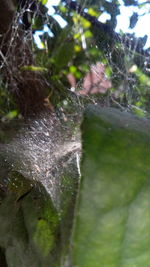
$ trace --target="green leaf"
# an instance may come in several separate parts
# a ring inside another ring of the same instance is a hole
[[[22,66],[21,69],[23,71],[28,71],[39,72],[43,72],[48,71],[47,68],[30,65],[26,65],[28,66]]]
[[[11,111],[10,112],[6,114],[5,118],[9,120],[11,120],[15,118],[16,116],[17,118],[18,112],[17,110],[13,110]]]
[[[80,41],[81,37],[81,33],[78,33],[74,34],[73,38],[74,36],[74,39],[79,39]]]
[[[97,108],[92,106],[86,111],[82,127],[83,150],[82,169],[82,177],[78,203],[76,213],[76,221],[74,229],[73,244],[73,266],[80,267],[118,267],[142,267],[150,267],[150,255],[149,251],[150,245],[150,180],[149,176],[150,148],[150,125],[149,120],[136,118],[135,116],[121,112],[115,109]]]
[[[73,42],[69,42],[71,43],[62,43],[58,48],[57,46],[57,50],[52,59],[53,59],[53,62],[57,68],[57,69],[61,69],[68,66],[68,64],[71,60],[73,56],[74,50],[74,46]],[[66,48],[67,46],[67,50]]]
[[[92,15],[90,16],[98,17],[100,15],[99,12],[95,11],[93,8],[89,8],[88,10],[88,14]]]
[[[89,38],[93,37],[93,35],[91,31],[89,30],[85,31],[84,34],[85,38]]]
[[[73,65],[72,64],[69,68],[69,71],[72,73],[76,73],[77,69],[77,67]]]
[[[74,46],[74,51],[77,53],[81,51],[82,50],[81,46],[77,45]]]
[[[87,20],[86,19],[81,17],[81,23],[83,28],[85,29],[90,27],[91,25],[91,23]]]
[[[62,13],[66,13],[67,12],[67,8],[65,6],[61,5],[59,5],[59,9]]]
[[[44,5],[46,5],[48,1],[49,0],[38,0]]]

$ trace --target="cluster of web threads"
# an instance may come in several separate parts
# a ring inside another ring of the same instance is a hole
[[[80,138],[76,139],[75,136],[69,137],[67,131],[71,131],[65,127],[55,115],[50,116],[46,114],[41,114],[40,118],[29,121],[27,126],[23,128],[16,138],[9,144],[5,147],[6,161],[11,163],[11,169],[19,172],[29,179],[42,183],[51,197],[56,207],[59,208],[60,200],[61,190],[63,190],[61,183],[62,175],[63,177],[65,169],[68,173],[68,177],[70,171],[70,179],[76,178],[77,180],[79,175],[78,163],[78,159],[80,156]]]

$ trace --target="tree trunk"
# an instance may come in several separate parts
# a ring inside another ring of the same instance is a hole
[[[23,30],[22,26],[20,22],[19,12],[17,12],[17,5],[15,5],[15,1],[9,0],[0,0],[0,4],[1,8],[0,13],[0,66],[2,70],[4,83],[7,84],[7,88],[12,94],[23,116],[27,116],[31,114],[35,114],[48,108],[49,110],[49,105],[46,106],[46,91],[48,84],[42,73],[38,71],[29,70],[28,66],[35,66],[35,61],[33,56],[32,45],[32,32],[30,29],[27,31]]]

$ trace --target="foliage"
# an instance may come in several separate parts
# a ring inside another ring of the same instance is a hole
[[[111,90],[109,87],[105,94],[109,99],[110,105],[120,104],[124,107],[132,110],[132,106],[140,106],[144,110],[149,111],[149,61],[145,55],[149,55],[149,50],[144,50],[145,39],[135,37],[135,34],[115,34],[114,30],[116,26],[117,17],[120,13],[120,1],[86,1],[83,8],[83,3],[73,1],[68,1],[62,0],[58,6],[54,6],[55,11],[55,15],[48,15],[48,9],[43,5],[48,1],[40,1],[42,5],[40,5],[39,9],[32,20],[33,35],[36,35],[36,32],[40,31],[40,36],[42,48],[34,41],[34,47],[33,51],[35,59],[35,65],[22,65],[21,70],[41,72],[45,76],[48,83],[47,97],[53,106],[57,106],[63,99],[67,99],[70,85],[67,77],[71,73],[76,80],[76,84],[75,93],[82,90],[82,84],[81,82],[93,64],[100,62],[105,65],[105,71],[112,84]],[[4,116],[8,113],[4,109],[4,104],[8,99],[8,95],[3,87],[1,87],[3,97],[0,104],[1,112]],[[138,21],[139,17],[138,12],[133,12],[130,18],[129,28],[134,28]],[[98,22],[98,17],[105,13],[109,14],[110,18],[104,24]],[[140,10],[142,7],[138,1],[124,1],[124,5],[135,6]],[[58,23],[56,15],[58,15],[66,21],[67,25],[63,27]],[[90,96],[90,98],[94,97],[98,103],[104,97],[99,93],[94,96]],[[14,110],[14,102],[11,102],[9,111]],[[45,24],[49,28],[49,32],[44,31]]]
[[[15,266],[28,265],[47,266],[54,261],[59,264],[60,259],[68,265],[70,236],[73,236],[73,246],[71,252],[75,266],[99,266],[99,257],[103,266],[149,266],[149,256],[146,249],[149,245],[149,188],[148,184],[149,170],[149,152],[147,144],[149,144],[149,128],[143,134],[144,122],[131,116],[126,115],[113,110],[107,114],[95,115],[86,113],[82,128],[83,148],[82,171],[82,179],[79,200],[74,219],[74,209],[76,201],[78,182],[76,178],[79,174],[72,163],[72,151],[67,155],[68,159],[64,156],[58,165],[58,161],[50,162],[50,151],[55,160],[60,152],[56,143],[59,135],[55,116],[49,121],[45,116],[38,125],[38,119],[32,120],[28,113],[34,107],[39,107],[37,117],[39,118],[43,111],[55,110],[61,120],[67,121],[63,130],[67,132],[67,127],[73,128],[80,115],[79,109],[86,106],[88,102],[105,106],[112,106],[131,111],[140,117],[146,117],[150,109],[149,105],[150,95],[150,49],[145,49],[147,35],[139,38],[133,33],[115,32],[117,17],[120,13],[121,3],[117,0],[102,1],[96,0],[79,1],[62,0],[59,5],[54,6],[54,14],[50,15],[46,6],[48,1],[44,0],[28,1],[28,6],[12,6],[3,26],[0,22],[0,122],[2,126],[0,130],[0,138],[8,144],[8,139],[4,136],[15,124],[14,131],[10,135],[11,142],[8,146],[0,144],[5,157],[4,164],[14,162],[2,172],[5,166],[1,169],[2,204],[0,210],[1,229],[0,248],[0,258],[4,248],[8,257],[7,262],[12,266],[11,257]],[[45,181],[46,187],[57,189],[57,182],[50,186],[51,178],[59,168],[60,188],[60,207],[56,209],[52,200],[41,184],[34,181],[32,185],[22,174],[22,169],[28,167],[33,179],[37,180],[38,174]],[[124,0],[124,5],[130,7],[136,7],[129,20],[129,28],[134,29],[141,15],[138,11],[147,6],[149,1],[143,4],[139,1]],[[19,125],[12,123],[23,116],[29,120],[22,136],[13,140],[12,135],[16,135]],[[12,244],[12,248],[19,257],[12,255],[11,249],[7,252],[7,245]],[[13,172],[22,155],[19,172]],[[106,22],[102,23],[99,19],[104,14],[108,15]],[[65,21],[65,27],[58,22],[58,17]],[[6,3],[18,1],[7,0],[0,6],[4,7]],[[61,136],[64,147],[67,138]],[[72,225],[75,220],[74,234],[72,235]],[[66,174],[64,171],[66,160],[70,162],[66,167]],[[27,155],[27,163],[24,159],[24,149]],[[19,138],[23,140],[24,144],[18,142]],[[77,100],[81,103],[80,107],[76,104]],[[35,40],[38,34],[40,41]],[[72,120],[70,113],[75,114]],[[31,169],[36,168],[36,173]],[[32,135],[32,127],[35,130]],[[55,166],[49,166],[52,162]]]

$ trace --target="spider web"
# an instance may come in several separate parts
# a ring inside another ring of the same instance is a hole
[[[132,111],[135,105],[141,99],[141,93],[138,89],[138,83],[136,75],[134,74],[138,64],[146,75],[148,72],[149,56],[141,55],[137,55],[137,65],[135,60],[135,56],[139,40],[133,45],[132,36],[127,35],[121,37],[120,42],[111,44],[106,47],[105,52],[98,60],[93,62],[89,60],[89,69],[78,79],[72,75],[68,80],[68,85],[67,89],[68,97],[62,100],[59,106],[53,114],[42,113],[35,117],[26,121],[21,129],[13,139],[9,143],[0,145],[0,155],[2,162],[1,174],[4,178],[4,182],[0,187],[5,187],[5,182],[7,175],[6,171],[3,174],[3,168],[8,169],[8,172],[17,171],[32,182],[37,181],[44,185],[61,217],[63,207],[62,200],[64,192],[70,192],[74,194],[80,177],[80,161],[81,151],[80,126],[82,119],[82,114],[87,104],[91,103],[107,107],[112,106],[116,107],[122,110],[128,110]],[[11,90],[17,90],[19,95],[18,83],[22,83],[24,78],[22,74],[21,68],[25,66],[36,65],[37,62],[34,53],[37,47],[34,40],[32,27],[25,31],[22,26],[24,13],[30,8],[26,7],[16,12],[13,21],[13,28],[3,36],[3,41],[0,48],[0,55],[1,59],[0,66],[1,72],[5,78],[5,86],[8,91],[11,84]],[[48,48],[47,44],[49,36],[47,32],[47,38],[45,34],[45,47],[41,50],[41,54],[47,52]],[[96,45],[98,49],[104,47],[105,43],[101,37]],[[43,15],[45,23],[52,29],[54,23],[50,23],[47,16]],[[85,10],[88,0],[82,1],[81,13]],[[83,49],[87,47],[86,39],[82,37],[81,42]],[[39,65],[42,66],[45,59],[43,55],[38,61]],[[41,76],[34,76],[38,84],[42,83]],[[40,12],[39,6],[34,14],[33,21]],[[5,56],[2,52],[2,48],[6,43],[6,51]],[[145,112],[146,108],[136,106],[136,108]],[[8,35],[11,35],[9,44],[7,43]],[[44,78],[49,87],[51,86],[50,82]],[[77,32],[74,24],[72,31]],[[68,258],[64,266],[67,266]],[[147,85],[146,94],[149,89]],[[112,70],[107,74],[108,69]],[[138,75],[142,75],[140,71]]]
[[[79,127],[82,117],[82,112],[88,103],[100,104],[103,106],[113,106],[125,110],[132,110],[135,105],[132,100],[135,99],[137,103],[141,97],[138,91],[138,86],[134,71],[137,67],[135,63],[135,55],[139,40],[133,44],[132,36],[128,35],[123,35],[118,44],[108,45],[102,58],[102,62],[91,62],[91,66],[86,74],[77,81],[71,77],[70,84],[68,82],[68,98],[62,101],[61,106],[56,112],[60,115],[55,114],[50,117],[46,114],[40,114],[39,117],[29,121],[18,136],[9,144],[2,149],[3,153],[5,149],[6,161],[10,163],[13,169],[18,171],[30,179],[41,181],[51,196],[56,207],[59,209],[60,205],[60,191],[62,190],[60,178],[63,174],[65,167],[70,166],[75,171],[74,175],[79,176],[78,160],[80,156],[80,132]],[[35,46],[32,27],[26,31],[23,28],[23,19],[24,13],[30,10],[30,5],[16,12],[13,21],[13,25],[10,32],[5,34],[0,49],[1,62],[0,67],[4,74],[6,88],[11,84],[11,90],[17,90],[17,84],[23,82],[23,77],[19,68],[31,65],[37,61],[34,57]],[[138,64],[143,66],[142,70],[147,73],[149,57],[141,54],[138,58]],[[84,12],[88,1],[83,1],[80,13]],[[85,38],[81,38],[81,44],[84,50],[87,44]],[[106,68],[110,66],[112,70],[110,77],[105,73]],[[53,26],[43,14],[45,23],[48,23],[49,27]],[[33,21],[37,14],[41,12],[38,6],[33,18]],[[6,52],[3,56],[2,49],[6,42]],[[7,40],[9,34],[11,34],[10,43],[7,45]],[[36,76],[37,82],[41,84],[40,76]],[[100,47],[103,47],[103,40],[99,40]],[[122,69],[122,58],[124,58],[124,65]],[[141,106],[135,108],[142,110]],[[41,59],[41,67],[43,63],[43,59]],[[117,86],[117,90],[111,88]],[[70,88],[74,87],[73,93]],[[45,46],[43,52],[48,48]],[[74,25],[73,31],[76,30]],[[71,110],[67,108],[71,106]],[[66,165],[63,167],[64,161]],[[74,129],[77,132],[74,134]],[[99,94],[93,93],[93,91]]]

